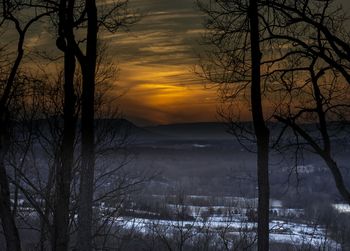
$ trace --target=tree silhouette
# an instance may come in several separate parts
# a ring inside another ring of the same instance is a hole
[[[350,84],[349,71],[349,42],[349,33],[344,32],[346,24],[346,15],[334,0],[314,1],[304,1],[300,0],[295,2],[281,1],[261,1],[261,6],[269,6],[276,16],[274,24],[265,17],[261,16],[267,34],[265,40],[275,44],[274,55],[263,63],[270,69],[266,74],[268,82],[272,83],[271,91],[282,90],[277,92],[281,98],[275,107],[274,119],[289,127],[304,141],[299,144],[306,144],[311,147],[312,151],[321,157],[331,172],[337,188],[344,200],[350,203],[350,193],[341,171],[334,155],[333,145],[334,133],[343,127],[348,119],[348,87],[342,83]],[[311,132],[303,126],[307,122],[316,124],[315,130]],[[301,101],[306,98],[309,102]]]
[[[1,3],[1,19],[0,24],[2,27],[9,24],[13,25],[17,34],[17,49],[13,58],[9,58],[10,66],[7,68],[5,63],[5,77],[1,82],[0,111],[0,186],[1,190],[0,203],[0,215],[6,239],[7,249],[10,250],[21,250],[21,246],[18,232],[13,215],[11,211],[10,190],[4,159],[7,153],[9,145],[11,144],[11,137],[10,135],[12,114],[11,107],[13,100],[16,95],[16,86],[20,80],[19,77],[20,68],[25,54],[24,44],[29,29],[33,26],[41,19],[51,14],[51,12],[41,8],[35,8],[33,15],[28,18],[21,18],[23,14],[21,7],[22,1],[17,1],[3,0]]]
[[[223,88],[219,86],[223,100],[231,100],[237,98],[239,92],[250,89],[249,100],[253,122],[253,134],[256,140],[257,146],[257,166],[258,188],[258,250],[269,250],[269,174],[268,170],[269,160],[269,130],[266,124],[263,112],[262,100],[261,67],[262,53],[260,47],[260,39],[261,41],[259,18],[258,1],[253,0],[249,1],[238,1],[224,1],[211,2],[207,5],[199,3],[201,10],[205,12],[208,17],[207,25],[208,35],[205,41],[209,43],[209,52],[203,57],[209,60],[209,63],[204,62],[202,65],[202,75],[214,83],[223,84]],[[231,89],[230,85],[237,85]]]
[[[62,140],[60,144],[59,164],[56,169],[55,178],[56,182],[55,195],[54,218],[53,250],[68,250],[69,246],[69,211],[71,191],[71,178],[74,161],[74,146],[76,134],[76,124],[75,107],[76,105],[75,82],[76,61],[75,56],[75,45],[74,30],[75,26],[74,13],[74,1],[60,0],[58,8],[58,36],[56,42],[56,47],[64,53],[64,84],[63,119],[64,120]]]
[[[257,141],[257,155],[258,199],[258,250],[262,251],[265,250],[269,250],[269,200],[270,196],[269,189],[269,130],[266,125],[264,120],[261,96],[261,73],[260,71],[262,54],[260,49],[260,45],[258,9],[258,4],[257,0],[250,0],[248,10],[248,14],[250,23],[251,59],[252,70],[251,77],[252,75],[251,90],[251,105],[254,130]]]

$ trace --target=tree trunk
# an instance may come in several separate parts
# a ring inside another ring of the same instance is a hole
[[[76,124],[74,113],[75,103],[75,97],[73,84],[75,68],[75,55],[68,52],[65,55],[65,63],[64,104],[64,122],[63,135],[60,152],[60,164],[56,171],[56,196],[54,214],[54,250],[68,250],[69,240],[69,215],[70,195],[71,173],[74,162],[74,147]]]
[[[15,64],[11,72],[10,77],[6,85],[5,91],[8,89],[8,95],[4,93],[1,99],[0,106],[0,216],[3,229],[6,241],[7,250],[12,251],[16,251],[21,250],[21,244],[17,227],[15,221],[13,213],[12,215],[11,206],[10,189],[5,163],[5,157],[10,143],[9,134],[9,120],[7,112],[8,103],[10,98],[10,94],[9,94],[12,89],[15,76],[17,72],[21,59],[18,60],[18,56]],[[21,54],[20,59],[23,55],[23,50],[21,50]]]
[[[77,244],[78,250],[85,251],[92,250],[92,216],[94,173],[95,165],[94,142],[94,116],[95,82],[95,74],[97,50],[97,12],[95,0],[86,0],[86,7],[88,19],[87,35],[86,56],[85,61],[81,63],[83,78],[82,103],[82,122],[81,126],[82,148],[82,161],[80,179],[80,197],[78,215],[78,242]]]
[[[251,91],[251,107],[255,133],[257,141],[257,165],[258,187],[258,251],[269,251],[269,166],[269,130],[266,125],[263,114],[261,95],[261,84],[260,80],[261,76],[260,72],[261,56],[262,56],[259,43],[259,22],[258,15],[257,0],[250,0],[249,12],[251,49],[252,76]]]
[[[350,205],[350,192],[345,182],[342,174],[337,163],[332,157],[330,153],[330,147],[328,152],[321,148],[315,140],[308,133],[295,123],[293,122],[289,119],[284,118],[280,116],[274,116],[278,121],[293,128],[297,133],[303,137],[305,141],[309,144],[320,157],[324,160],[331,172],[337,188],[339,192],[345,201]]]
[[[5,157],[7,153],[10,142],[9,127],[9,120],[7,112],[7,103],[10,97],[5,98],[5,93],[2,97],[0,108],[0,216],[3,230],[5,237],[7,250],[12,251],[17,251],[21,250],[21,244],[17,227],[16,226],[15,219],[11,209],[10,187],[8,179],[7,174],[5,163]],[[7,87],[11,86],[8,90],[12,90],[14,75],[12,80],[7,82]],[[11,74],[17,71],[19,65],[18,63],[16,71],[13,71],[13,67]]]
[[[5,164],[4,159],[7,153],[8,147],[10,143],[9,134],[9,114],[8,108],[10,104],[12,96],[11,93],[13,91],[15,79],[19,69],[24,53],[23,47],[24,41],[24,33],[20,33],[18,42],[17,47],[17,55],[14,63],[12,67],[0,100],[0,216],[4,233],[5,235],[7,250],[12,251],[21,250],[21,244],[19,235],[14,216],[11,210],[10,188]]]
[[[67,1],[61,0],[60,11],[59,38],[66,43],[65,48],[61,47],[64,52],[64,103],[63,112],[64,124],[62,140],[60,148],[60,162],[56,171],[56,185],[55,194],[54,217],[54,225],[53,250],[58,251],[65,251],[69,249],[69,214],[70,196],[71,174],[74,163],[74,146],[76,126],[75,109],[76,98],[74,90],[74,77],[76,65],[73,42],[74,38],[73,33],[73,8],[71,0],[66,8]]]
[[[0,121],[1,124],[0,129],[0,189],[0,216],[4,234],[6,241],[6,246],[8,251],[21,251],[21,245],[18,231],[16,226],[14,217],[11,210],[10,189],[5,166],[4,159],[6,152],[6,146],[8,143],[6,139],[8,135],[6,134],[7,129],[4,126],[4,121]]]

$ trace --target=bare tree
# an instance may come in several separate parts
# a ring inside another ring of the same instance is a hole
[[[334,0],[314,1],[287,1],[281,0],[271,1],[257,0],[258,11],[256,17],[260,23],[258,27],[260,36],[257,40],[265,54],[260,62],[263,91],[261,96],[267,108],[267,118],[272,118],[282,123],[282,129],[280,135],[276,135],[275,146],[282,142],[282,135],[289,136],[286,132],[290,127],[296,137],[295,143],[298,149],[307,148],[321,157],[329,168],[338,189],[343,198],[349,202],[349,191],[341,170],[335,159],[332,145],[333,135],[348,119],[348,88],[341,83],[349,83],[349,34],[346,27],[347,21],[346,15]],[[244,19],[244,13],[248,13],[247,1],[216,1],[203,8],[204,12],[210,17],[207,25],[208,35],[204,38],[209,42],[208,51],[204,58],[212,63],[202,63],[202,74],[211,81],[219,84],[219,90],[224,102],[235,99],[238,106],[231,105],[228,117],[236,116],[242,103],[253,98],[254,93],[247,94],[248,79],[256,76],[247,74],[255,64],[247,64],[247,52],[254,49],[252,44],[247,43],[248,34],[253,27],[246,25],[252,20]],[[242,141],[249,139],[247,135],[252,132],[248,128],[234,122],[232,127]],[[315,130],[311,132],[304,122],[313,123]],[[237,85],[232,87],[232,82]],[[255,59],[260,56],[256,54]],[[254,114],[252,103],[251,108]],[[238,32],[241,36],[237,37]]]
[[[75,114],[76,98],[74,83],[75,70],[76,66],[75,51],[75,43],[74,30],[75,26],[74,13],[74,1],[60,0],[59,4],[58,19],[58,37],[56,42],[57,48],[61,50],[64,54],[64,92],[63,115],[64,124],[63,129],[62,141],[60,144],[59,165],[56,169],[56,182],[55,197],[54,220],[53,250],[68,250],[69,246],[69,211],[71,191],[71,178],[74,161],[74,147],[76,128],[76,118]]]
[[[202,75],[212,82],[223,85],[221,95],[224,100],[231,100],[238,97],[238,93],[249,88],[250,90],[249,100],[253,122],[253,133],[256,139],[257,149],[257,162],[258,196],[259,201],[258,208],[258,250],[268,250],[269,244],[269,134],[269,130],[266,124],[263,112],[262,99],[261,69],[262,52],[260,48],[261,35],[261,31],[259,18],[258,1],[253,0],[249,1],[238,1],[210,1],[208,5],[199,3],[200,8],[208,15],[208,21],[206,27],[208,31],[206,41],[210,43],[209,52],[203,57],[210,61],[202,64]],[[242,86],[237,88],[231,88],[230,85]]]
[[[6,239],[7,247],[8,250],[21,250],[21,244],[18,232],[13,215],[11,211],[10,194],[10,189],[4,159],[11,141],[10,135],[11,121],[11,103],[13,98],[16,94],[16,83],[19,81],[18,76],[25,53],[24,46],[27,33],[30,28],[42,18],[49,15],[51,13],[36,7],[34,14],[28,18],[23,18],[23,12],[20,7],[21,2],[9,1],[1,1],[1,15],[2,15],[0,23],[2,27],[9,24],[14,26],[18,37],[16,50],[14,58],[9,58],[10,64],[5,66],[7,72],[5,73],[6,77],[2,81],[0,103],[0,175],[0,184],[1,188],[0,205],[0,215]]]
[[[269,130],[265,124],[265,120],[263,115],[261,85],[261,73],[260,71],[262,54],[260,48],[258,0],[250,0],[249,5],[248,13],[250,24],[251,62],[252,66],[251,75],[252,76],[251,83],[251,108],[255,134],[257,141],[257,167],[258,171],[257,175],[258,179],[258,251],[269,250],[269,200],[270,196],[269,187]]]
[[[95,152],[94,148],[95,142],[95,115],[94,111],[95,89],[96,82],[95,75],[96,67],[98,32],[99,27],[103,27],[111,32],[115,32],[121,27],[132,23],[136,21],[128,12],[126,8],[128,1],[116,2],[105,15],[98,16],[97,8],[95,0],[86,0],[84,6],[81,17],[86,20],[86,36],[85,53],[76,45],[75,55],[79,62],[81,69],[83,81],[82,82],[82,103],[81,126],[81,138],[82,154],[80,186],[80,191],[78,217],[78,241],[77,246],[79,250],[92,250],[91,240],[92,242],[92,215],[93,193],[93,188],[95,165]],[[119,10],[123,10],[121,15]]]
[[[78,242],[83,250],[88,250],[86,245],[91,246],[91,225],[93,192],[94,168],[94,107],[95,79],[97,48],[97,35],[99,27],[103,27],[112,32],[134,20],[133,15],[129,13],[126,7],[128,1],[105,2],[99,5],[100,9],[98,17],[96,2],[92,0],[88,0],[81,2],[62,0],[58,3],[44,1],[37,4],[53,10],[57,14],[58,18],[52,18],[54,24],[57,25],[58,35],[56,42],[56,46],[64,53],[64,84],[65,90],[64,113],[64,128],[61,146],[60,165],[56,170],[56,198],[55,215],[54,217],[56,222],[54,239],[55,243],[55,249],[62,250],[67,250],[69,241],[69,231],[68,233],[71,175],[73,166],[74,154],[74,142],[76,130],[76,119],[74,116],[74,109],[76,101],[76,92],[74,84],[74,77],[76,58],[79,63],[82,76],[81,122],[82,144],[81,178],[80,207],[78,214],[79,221]],[[83,29],[85,34],[81,35],[76,34],[78,29]]]
[[[305,1],[307,0],[287,1],[282,0],[270,1],[260,0],[260,6],[269,6],[277,16],[275,20],[274,25],[267,29],[268,35],[266,39],[276,41],[280,44],[293,44],[294,50],[286,55],[288,55],[299,52],[307,52],[320,58],[326,64],[338,71],[344,77],[348,83],[350,83],[349,70],[349,62],[350,48],[349,43],[350,39],[349,35],[347,15],[337,1],[333,0],[325,0],[319,1],[315,0]],[[264,23],[266,23],[266,19],[261,16]]]
[[[300,139],[296,139],[299,144],[305,144],[310,147],[310,150],[321,157],[330,170],[338,190],[343,199],[350,203],[350,194],[346,183],[344,180],[342,172],[334,157],[333,142],[337,139],[336,134],[342,134],[346,132],[344,121],[349,113],[349,104],[347,101],[349,93],[349,87],[340,82],[336,72],[329,68],[318,68],[316,64],[317,57],[311,63],[308,69],[298,74],[303,74],[307,76],[303,85],[299,86],[295,83],[290,83],[295,86],[289,92],[285,90],[284,96],[288,93],[289,100],[299,104],[296,109],[281,110],[273,116],[285,126],[290,127]],[[300,102],[300,97],[295,96],[296,92],[302,93],[304,99],[308,100],[308,102]],[[305,121],[309,121],[317,126],[312,129],[308,126],[305,126]],[[299,75],[299,81],[302,81]]]
[[[32,233],[37,231],[40,235],[39,244],[34,240],[25,239],[25,244],[30,244],[41,250],[45,250],[54,247],[57,236],[55,230],[55,189],[55,172],[60,165],[59,161],[60,155],[60,145],[64,136],[64,119],[63,121],[65,92],[63,84],[64,76],[63,71],[56,73],[46,73],[37,81],[30,79],[28,83],[22,84],[21,93],[26,93],[18,98],[22,103],[17,114],[23,114],[23,118],[17,117],[16,129],[18,141],[28,138],[26,144],[19,142],[9,150],[8,166],[12,167],[16,176],[9,181],[19,190],[17,197],[35,211],[40,222],[36,222],[32,215],[23,210],[23,205],[18,205],[15,215],[20,219],[20,227],[28,229]],[[145,180],[138,172],[125,172],[125,167],[128,162],[128,155],[123,149],[127,143],[127,130],[119,113],[116,96],[110,96],[114,89],[110,82],[115,80],[116,68],[114,64],[106,62],[106,57],[100,56],[98,60],[98,65],[96,75],[96,95],[94,105],[95,112],[100,116],[96,123],[96,130],[98,137],[96,143],[96,154],[100,161],[97,166],[97,174],[94,180],[93,189],[95,197],[93,202],[95,206],[100,203],[113,205],[115,201],[115,209],[108,212],[94,208],[93,242],[103,235],[107,239],[113,235],[102,231],[113,226],[110,221],[118,216],[116,211],[120,210],[120,205],[126,197],[140,184]],[[73,146],[74,155],[70,185],[68,216],[68,238],[76,231],[76,222],[75,218],[79,193],[77,187],[79,164],[81,158],[78,153],[80,137],[75,137]],[[76,71],[74,78],[77,100],[81,99],[81,73]],[[74,108],[74,118],[78,119],[79,101]],[[31,73],[26,73],[28,79]],[[70,240],[68,246],[73,245]]]
[[[350,193],[335,157],[332,143],[334,132],[340,129],[347,123],[349,110],[348,97],[348,87],[342,83],[350,84],[348,59],[349,51],[349,34],[344,30],[347,23],[346,15],[338,5],[336,1],[331,0],[317,1],[300,1],[291,2],[285,1],[261,1],[261,5],[270,7],[276,18],[273,27],[267,18],[261,15],[261,20],[265,25],[267,34],[263,41],[269,41],[275,45],[274,54],[264,62],[270,70],[266,72],[267,78],[271,85],[271,97],[276,89],[281,99],[276,102],[274,118],[285,126],[280,136],[282,136],[285,129],[289,126],[300,139],[299,144],[307,144],[315,153],[321,157],[331,172],[338,191],[345,201],[350,202]],[[306,122],[316,123],[316,129],[312,133],[302,125]]]

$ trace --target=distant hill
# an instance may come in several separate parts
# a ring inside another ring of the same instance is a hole
[[[222,139],[226,139],[230,136],[227,131],[227,127],[224,123],[208,122],[203,122],[199,123],[193,123],[177,124],[161,125],[148,127],[144,127],[144,129],[153,134],[161,137],[165,139],[190,140],[197,139],[195,140]]]
[[[229,133],[227,124],[222,122],[209,122],[187,123],[162,125],[141,127],[136,125],[127,119],[96,119],[96,130],[114,131],[118,134],[125,135],[133,142],[145,142],[164,141],[168,140],[172,141],[195,140],[235,140],[235,137]],[[343,128],[339,128],[339,123],[333,123],[329,122],[329,133],[332,139],[335,140],[350,141],[349,137],[350,127],[346,124],[342,124]],[[34,121],[33,128],[49,134],[50,126],[58,125],[63,126],[63,121],[61,117],[54,117],[47,119],[39,119]],[[281,124],[269,122],[272,140],[276,139],[283,128]],[[317,131],[317,124],[305,124],[300,126],[311,133],[315,138],[319,138],[319,131]],[[284,131],[285,139],[292,139],[295,137],[294,133],[290,128],[289,130]],[[251,126],[251,122],[246,122],[246,126]],[[78,128],[80,122],[78,120]]]

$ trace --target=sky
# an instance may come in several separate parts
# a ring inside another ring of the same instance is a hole
[[[195,74],[193,69],[198,62],[197,54],[203,27],[204,17],[195,4],[195,0],[130,0],[131,6],[145,15],[140,22],[130,28],[130,31],[113,34],[106,34],[103,39],[110,45],[111,51],[118,63],[120,70],[118,85],[125,93],[120,100],[121,109],[127,119],[141,125],[213,121],[217,120],[217,109],[219,104],[216,88],[210,88]],[[346,9],[350,8],[350,0],[338,0]]]
[[[209,88],[194,72],[194,68],[198,61],[197,52],[203,25],[203,16],[196,7],[193,0],[131,0],[131,6],[145,15],[140,22],[132,26],[129,32],[121,32],[113,34],[104,34],[103,39],[109,46],[109,52],[115,55],[120,71],[117,83],[119,87],[125,91],[120,100],[121,110],[126,118],[138,124],[146,125],[151,124],[163,124],[208,121],[216,121],[217,96],[214,88]]]
[[[119,31],[115,33],[101,32],[100,39],[108,45],[108,54],[118,67],[119,71],[118,77],[115,83],[117,95],[122,94],[118,101],[124,117],[138,125],[147,125],[217,121],[217,109],[220,104],[216,90],[194,73],[194,68],[199,61],[197,56],[200,49],[201,36],[204,32],[203,28],[204,16],[197,8],[194,0],[130,0],[130,8],[142,14],[142,20],[130,27],[129,31]],[[36,47],[44,49],[45,45],[52,49],[55,38],[55,32],[50,31],[49,24],[45,22],[39,33],[35,32],[27,39],[26,48]],[[343,5],[345,9],[350,10],[350,0],[337,0]]]

